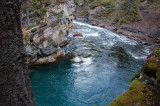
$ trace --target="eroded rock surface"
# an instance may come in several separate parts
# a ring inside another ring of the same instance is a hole
[[[26,31],[26,32],[24,35],[24,43],[26,51],[27,56],[29,57],[28,59],[28,63],[42,64],[45,63],[54,62],[59,55],[62,54],[63,54],[60,47],[64,46],[66,46],[61,44],[68,39],[67,38],[69,28],[71,28],[73,19],[74,19],[73,14],[75,10],[75,6],[73,1],[71,0],[66,0],[62,2],[63,1],[56,0],[52,0],[50,5],[45,8],[47,8],[47,12],[46,13],[39,23],[34,27]]]

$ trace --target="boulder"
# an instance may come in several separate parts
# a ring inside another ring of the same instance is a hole
[[[75,34],[72,36],[77,37],[83,37],[83,35],[81,34]]]
[[[156,31],[154,31],[149,34],[148,37],[152,38],[160,36],[160,30]]]
[[[34,64],[43,64],[55,62],[59,56],[64,55],[62,50],[60,49],[58,50],[54,53],[53,54],[46,57],[39,58]]]
[[[69,41],[67,40],[63,41],[59,44],[59,47],[63,48],[64,47],[69,44]]]

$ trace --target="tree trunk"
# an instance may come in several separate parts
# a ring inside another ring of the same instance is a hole
[[[35,104],[33,98],[33,96],[29,77],[28,72],[28,66],[27,66],[25,57],[24,52],[23,38],[21,29],[20,16],[20,0],[0,0],[0,106],[34,106]]]
[[[28,4],[27,0],[25,0],[26,6],[26,12],[27,22],[27,26],[29,26],[30,21],[29,17]]]

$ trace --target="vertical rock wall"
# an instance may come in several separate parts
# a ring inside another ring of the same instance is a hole
[[[74,2],[71,0],[64,0],[63,2],[61,1],[55,0],[51,2],[51,3],[46,9],[47,11],[40,23],[31,29],[29,30],[27,30],[27,34],[24,37],[24,43],[26,51],[27,56],[29,57],[28,59],[28,63],[41,64],[45,63],[54,62],[58,56],[64,54],[59,46],[63,43],[67,42],[67,37],[69,28],[72,26],[72,22],[74,18],[73,15],[75,8]]]

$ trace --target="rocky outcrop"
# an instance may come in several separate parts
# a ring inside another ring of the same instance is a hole
[[[45,63],[54,62],[58,56],[63,54],[63,53],[60,47],[61,47],[62,43],[67,40],[67,37],[69,28],[71,28],[73,19],[74,19],[73,14],[75,10],[75,6],[73,1],[71,0],[66,0],[62,2],[62,1],[57,0],[53,0],[50,5],[46,7],[47,9],[47,11],[40,23],[39,23],[34,27],[29,30],[28,29],[24,35],[24,43],[26,51],[27,56],[29,57],[28,59],[28,63],[35,64],[41,64]]]
[[[158,47],[148,58],[146,62],[142,68],[139,75],[139,78],[135,79],[131,84],[128,90],[117,98],[117,99],[112,102],[111,103],[109,106],[129,106],[127,105],[134,106],[143,106],[141,105],[148,106],[159,106],[160,104],[160,85],[160,47]]]
[[[76,20],[83,21],[88,23],[94,25],[105,28],[124,35],[131,39],[138,41],[140,43],[147,45],[155,45],[156,48],[157,46],[158,44],[159,46],[160,38],[160,33],[159,35],[160,28],[159,23],[160,25],[160,6],[156,4],[160,1],[156,0],[132,0],[134,1],[126,0],[86,0],[88,1],[82,0],[74,0],[77,8],[76,7],[76,12],[75,16]]]

